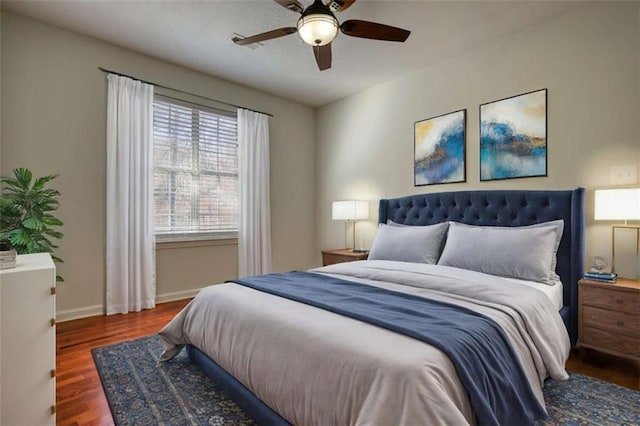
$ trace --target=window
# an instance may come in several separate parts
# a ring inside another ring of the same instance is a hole
[[[238,215],[238,169],[237,146],[237,114],[156,96],[154,102],[154,191],[156,236],[161,240],[176,240],[232,238],[237,237]]]

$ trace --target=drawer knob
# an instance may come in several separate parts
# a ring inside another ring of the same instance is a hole
[[[625,302],[623,301],[625,300],[619,298],[615,299],[615,303],[617,304],[621,304]]]
[[[620,320],[618,320],[617,323],[618,326],[624,326],[624,321]]]

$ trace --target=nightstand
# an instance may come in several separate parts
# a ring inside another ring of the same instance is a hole
[[[354,252],[349,249],[336,249],[332,250],[322,250],[323,266],[340,263],[347,262],[362,260],[366,260],[368,257],[368,253],[362,253]]]
[[[580,348],[588,348],[637,361],[640,361],[640,281],[628,279],[619,278],[615,284],[601,283],[584,279],[579,280],[579,342]]]

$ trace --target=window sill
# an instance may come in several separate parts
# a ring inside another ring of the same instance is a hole
[[[164,241],[160,240],[156,241],[156,250],[176,249],[185,248],[205,247],[218,246],[227,246],[232,245],[237,246],[238,241],[237,238],[229,238],[225,239],[210,239],[192,240],[174,241],[166,240]]]

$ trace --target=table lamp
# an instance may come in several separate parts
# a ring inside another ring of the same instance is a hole
[[[369,217],[369,205],[368,201],[354,200],[349,200],[345,201],[336,201],[332,203],[332,220],[341,220],[345,221],[345,247],[350,248],[347,243],[348,237],[348,228],[351,223],[353,233],[352,238],[353,246],[351,251],[355,251],[356,241],[356,221],[361,220],[367,220]]]
[[[620,189],[604,189],[595,191],[595,220],[624,221],[624,224],[620,224],[612,225],[612,263],[611,261],[612,273],[615,266],[615,250],[616,246],[615,241],[616,229],[635,229],[637,234],[636,245],[636,254],[640,254],[640,224],[631,225],[627,223],[629,220],[640,221],[640,188],[622,188]]]

